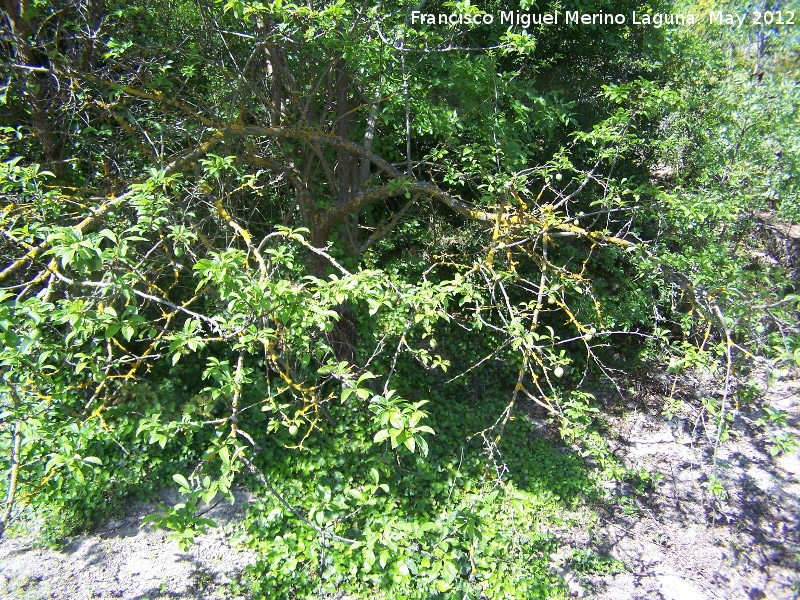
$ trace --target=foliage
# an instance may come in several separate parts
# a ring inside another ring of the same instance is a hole
[[[567,591],[548,565],[556,527],[592,521],[584,502],[603,478],[633,478],[640,492],[658,481],[622,470],[605,445],[591,385],[619,369],[659,362],[675,377],[700,368],[719,378],[723,392],[696,403],[715,446],[726,441],[750,360],[767,360],[777,369],[798,360],[800,302],[788,258],[770,236],[797,221],[798,100],[796,42],[788,32],[619,26],[598,37],[594,28],[415,26],[408,21],[414,3],[285,2],[57,3],[8,3],[2,26],[5,56],[0,137],[0,256],[0,410],[5,502],[0,528],[34,515],[63,513],[43,534],[54,543],[135,489],[176,483],[183,500],[146,519],[185,546],[210,524],[201,506],[245,483],[262,494],[247,526],[261,561],[251,570],[250,592],[266,597],[366,591],[387,597],[474,596],[558,597]],[[545,412],[567,449],[536,437],[518,416],[523,402]],[[441,8],[469,13],[533,7],[526,2],[443,3]],[[795,441],[778,430],[771,437],[772,454],[790,451]],[[673,392],[664,402],[669,417],[687,407]],[[583,11],[623,10],[600,0],[579,5]],[[613,568],[587,555],[575,558],[588,569]],[[570,10],[579,3],[551,2],[539,10]],[[712,478],[710,492],[725,493]]]
[[[596,554],[590,551],[585,551],[575,550],[572,554],[571,563],[574,570],[583,575],[596,575],[617,574],[626,570],[624,564],[618,560],[611,557]]]
[[[479,403],[471,414],[458,415],[447,409],[460,392],[433,398],[430,418],[439,435],[431,439],[427,460],[407,454],[397,458],[371,439],[368,416],[345,415],[338,406],[332,413],[349,433],[348,437],[321,438],[300,455],[280,449],[266,450],[264,458],[271,466],[271,479],[281,495],[306,513],[326,535],[319,535],[311,528],[297,528],[297,519],[273,495],[255,507],[248,523],[261,560],[248,572],[248,585],[260,598],[287,595],[305,597],[338,590],[355,593],[371,586],[380,597],[427,597],[440,594],[509,596],[522,589],[528,597],[551,597],[559,593],[560,585],[549,567],[549,553],[555,549],[555,540],[539,531],[539,525],[563,526],[582,517],[574,509],[577,492],[591,493],[594,485],[578,458],[554,450],[547,441],[530,439],[530,426],[515,421],[507,434],[508,452],[504,454],[518,476],[505,482],[488,475],[478,439],[464,445],[464,439],[502,405],[496,401]],[[332,534],[347,538],[357,533],[354,543],[337,543]]]

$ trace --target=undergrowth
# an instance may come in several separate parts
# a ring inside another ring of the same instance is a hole
[[[429,453],[426,459],[406,452],[394,452],[372,442],[372,425],[367,415],[333,407],[330,414],[337,424],[336,432],[315,433],[302,452],[281,447],[294,441],[288,432],[266,441],[258,462],[279,497],[262,488],[259,501],[248,514],[245,529],[260,559],[248,570],[241,585],[256,598],[316,598],[323,594],[345,593],[378,598],[556,598],[568,596],[565,581],[553,570],[552,559],[570,528],[591,528],[595,520],[590,504],[601,496],[600,482],[620,472],[589,465],[584,457],[552,438],[536,436],[531,424],[521,418],[508,421],[501,439],[491,451],[478,433],[501,414],[507,396],[490,388],[479,401],[465,405],[466,385],[455,385],[431,395],[428,421],[437,434],[428,437]],[[282,503],[282,499],[315,524],[319,531],[305,524]]]

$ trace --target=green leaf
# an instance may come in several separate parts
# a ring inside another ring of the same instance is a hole
[[[10,329],[5,332],[5,339],[6,345],[12,348],[18,346],[19,339],[17,335]]]
[[[163,515],[156,513],[146,515],[140,522],[140,527],[146,525],[150,523],[159,523],[164,519]]]
[[[213,520],[208,518],[199,518],[196,522],[202,526],[205,526],[215,528],[219,525]]]
[[[186,478],[180,473],[175,473],[177,474],[173,474],[172,479],[183,489],[181,490],[191,491],[191,488]]]
[[[56,455],[51,458],[47,463],[45,469],[45,473],[49,473],[54,468],[64,463],[64,459],[61,455]]]
[[[130,341],[135,333],[134,327],[128,324],[122,325],[122,331],[123,337],[127,340],[125,341]]]
[[[223,463],[227,467],[230,463],[230,455],[228,447],[225,445],[221,446],[219,451],[219,455]]]
[[[459,575],[459,570],[455,562],[450,560],[446,560],[443,565],[443,572],[447,575],[449,580],[455,579]]]
[[[424,457],[428,456],[429,449],[427,441],[421,436],[414,436],[420,448],[420,454]]]
[[[358,489],[354,488],[350,488],[347,493],[354,498],[362,503],[365,502],[366,498],[362,491]]]

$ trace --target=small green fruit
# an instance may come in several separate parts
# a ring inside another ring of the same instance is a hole
[[[553,372],[553,373],[557,378],[561,378],[564,373],[564,369],[560,366],[556,366]]]
[[[288,430],[289,430],[289,434],[293,437],[297,435],[298,431],[298,427],[295,425],[291,425]]]
[[[555,176],[556,181],[561,181],[563,177],[561,173],[557,173]]]

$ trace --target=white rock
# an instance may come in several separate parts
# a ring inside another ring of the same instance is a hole
[[[700,592],[690,583],[678,576],[672,575],[664,575],[656,578],[660,586],[660,590],[661,594],[665,600],[707,600],[706,596]]]
[[[796,477],[800,476],[800,452],[796,451],[787,454],[781,454],[776,460],[777,465],[782,469]]]

